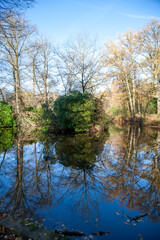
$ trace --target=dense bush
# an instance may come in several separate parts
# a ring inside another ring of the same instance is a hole
[[[125,110],[127,109],[122,109],[115,107],[111,107],[110,110],[112,116],[114,117],[121,116],[125,116],[127,111]]]
[[[35,107],[31,109],[27,109],[25,110],[29,111],[29,116],[30,120],[37,124],[41,129],[42,131],[46,132],[50,131],[55,132],[59,131],[60,125],[59,127],[57,119],[53,111],[54,110],[47,105],[49,104],[42,104],[41,106]]]
[[[99,121],[97,117],[98,113],[101,113],[100,109],[98,109],[98,107],[100,108],[100,104],[96,104],[96,100],[95,99],[91,94],[87,93],[74,92],[72,95],[68,96],[62,96],[57,99],[54,104],[54,111],[59,122],[61,126],[65,131],[69,131],[82,132],[87,131],[91,126],[93,123]],[[96,113],[97,110],[97,114]]]
[[[157,99],[155,98],[153,99],[147,103],[146,112],[146,113],[151,114],[157,114]]]
[[[4,102],[0,102],[0,127],[9,127],[13,126],[13,122],[12,109],[10,105]]]
[[[0,132],[0,153],[2,152],[6,152],[7,150],[8,149],[12,147],[13,143],[13,132],[11,128],[3,129],[1,127]]]

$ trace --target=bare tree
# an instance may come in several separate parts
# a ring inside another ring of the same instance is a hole
[[[14,9],[23,9],[31,6],[35,1],[36,0],[1,0],[0,3],[0,7],[1,11],[6,11],[10,10],[10,11]]]
[[[76,40],[68,41],[65,45],[64,49],[61,51],[57,51],[57,55],[59,59],[58,66],[58,72],[60,77],[62,81],[65,86],[65,91],[69,93],[70,95],[71,90],[79,90],[82,92],[88,91],[92,91],[103,81],[104,77],[103,70],[102,72],[103,67],[100,61],[100,51],[97,50],[96,43],[95,39],[91,39],[86,35],[79,35]]]
[[[35,93],[35,83],[41,95],[45,96],[44,97],[45,102],[48,103],[49,94],[52,88],[55,84],[55,80],[53,76],[54,76],[53,69],[54,65],[53,60],[53,49],[52,45],[49,41],[48,39],[42,38],[40,39],[35,41],[31,49],[33,50],[29,54],[31,62],[30,66],[32,67],[33,85],[33,90]]]
[[[140,53],[139,48],[140,50],[140,46],[137,40],[137,34],[131,31],[127,31],[123,36],[119,38],[117,42],[110,41],[106,42],[106,51],[104,55],[104,62],[107,69],[107,77],[110,77],[116,86],[117,85],[121,91],[123,91],[125,98],[124,98],[127,103],[128,101],[128,109],[134,119],[136,111],[136,91],[137,83],[138,71],[139,65],[138,60]]]
[[[54,53],[55,51],[56,59],[56,64],[57,74],[57,78],[59,78],[64,88],[65,94],[66,95],[70,95],[75,86],[76,69],[75,68],[75,57],[76,59],[75,53],[71,52],[70,49],[69,50],[67,46],[65,46],[64,49],[60,49],[59,47],[55,48]]]
[[[19,13],[26,9],[27,8],[31,6],[32,6],[35,1],[36,0],[1,0],[0,3],[0,21],[4,21],[5,20],[9,17],[13,16],[15,13]]]
[[[140,31],[140,35],[141,47],[142,52],[144,61],[143,63],[143,67],[148,74],[148,77],[150,81],[154,83],[156,91],[157,105],[157,114],[160,114],[160,24],[159,20],[154,19],[141,30],[143,31]]]
[[[22,59],[27,49],[27,45],[26,44],[29,37],[34,31],[34,27],[30,26],[25,20],[15,15],[14,17],[8,18],[7,23],[7,29],[5,26],[5,22],[1,22],[0,27],[0,45],[1,61],[8,65],[12,74],[12,79],[11,83],[13,82],[14,86],[15,100],[15,112],[17,117],[17,119],[20,112],[20,108],[21,84],[21,77]]]
[[[40,45],[36,40],[35,42],[31,43],[28,53],[29,60],[29,64],[28,69],[29,69],[29,73],[31,73],[32,83],[32,88],[33,96],[35,96],[36,92],[36,87],[37,87],[40,94],[42,94],[42,92],[38,82],[38,78],[37,69],[36,71],[38,64],[39,66],[38,54],[39,56],[41,46]]]

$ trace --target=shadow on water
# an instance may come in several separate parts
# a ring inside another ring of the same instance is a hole
[[[9,132],[3,132],[2,136],[0,139],[1,146],[0,165],[0,182],[1,186],[0,193],[1,198],[0,203],[2,210],[23,217],[29,216],[36,217],[41,215],[42,211],[46,211],[45,217],[49,219],[49,214],[47,209],[54,210],[54,218],[55,226],[59,215],[59,210],[64,217],[64,222],[69,210],[70,216],[68,216],[69,221],[75,221],[73,216],[76,212],[76,219],[83,228],[84,218],[88,219],[99,215],[104,213],[99,213],[99,209],[104,203],[115,202],[118,198],[118,203],[123,209],[123,217],[127,217],[128,223],[136,222],[144,216],[154,222],[160,222],[160,132],[149,129],[142,129],[136,126],[131,126],[123,129],[115,126],[110,126],[108,133],[100,136],[94,137],[87,134],[79,134],[71,136],[44,136],[31,142],[26,142],[24,137],[20,131],[14,141]],[[131,210],[139,214],[136,218],[129,215]],[[87,226],[93,228],[92,224]],[[112,217],[108,216],[108,219]]]

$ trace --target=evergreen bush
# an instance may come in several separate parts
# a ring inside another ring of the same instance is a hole
[[[13,126],[13,122],[12,107],[10,105],[5,102],[1,101],[3,102],[0,102],[0,127],[9,127]]]
[[[62,96],[57,99],[54,104],[54,111],[59,122],[63,130],[67,131],[84,132],[88,130],[94,122],[95,122],[99,121],[97,117],[99,113],[101,115],[101,110],[95,107],[97,106],[100,108],[100,104],[96,104],[96,101],[94,97],[90,93],[84,92],[86,93],[74,92],[72,95],[68,96]]]

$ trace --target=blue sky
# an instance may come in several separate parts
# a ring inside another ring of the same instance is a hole
[[[99,42],[103,45],[104,42],[109,39],[116,39],[119,33],[121,34],[130,29],[137,30],[141,28],[153,18],[160,18],[160,0],[118,0],[37,0],[37,4],[35,4],[34,8],[27,10],[27,17],[32,23],[37,25],[40,34],[55,40],[57,43],[61,43],[65,42],[68,38],[72,37],[76,37],[80,33],[88,33],[98,38]]]

